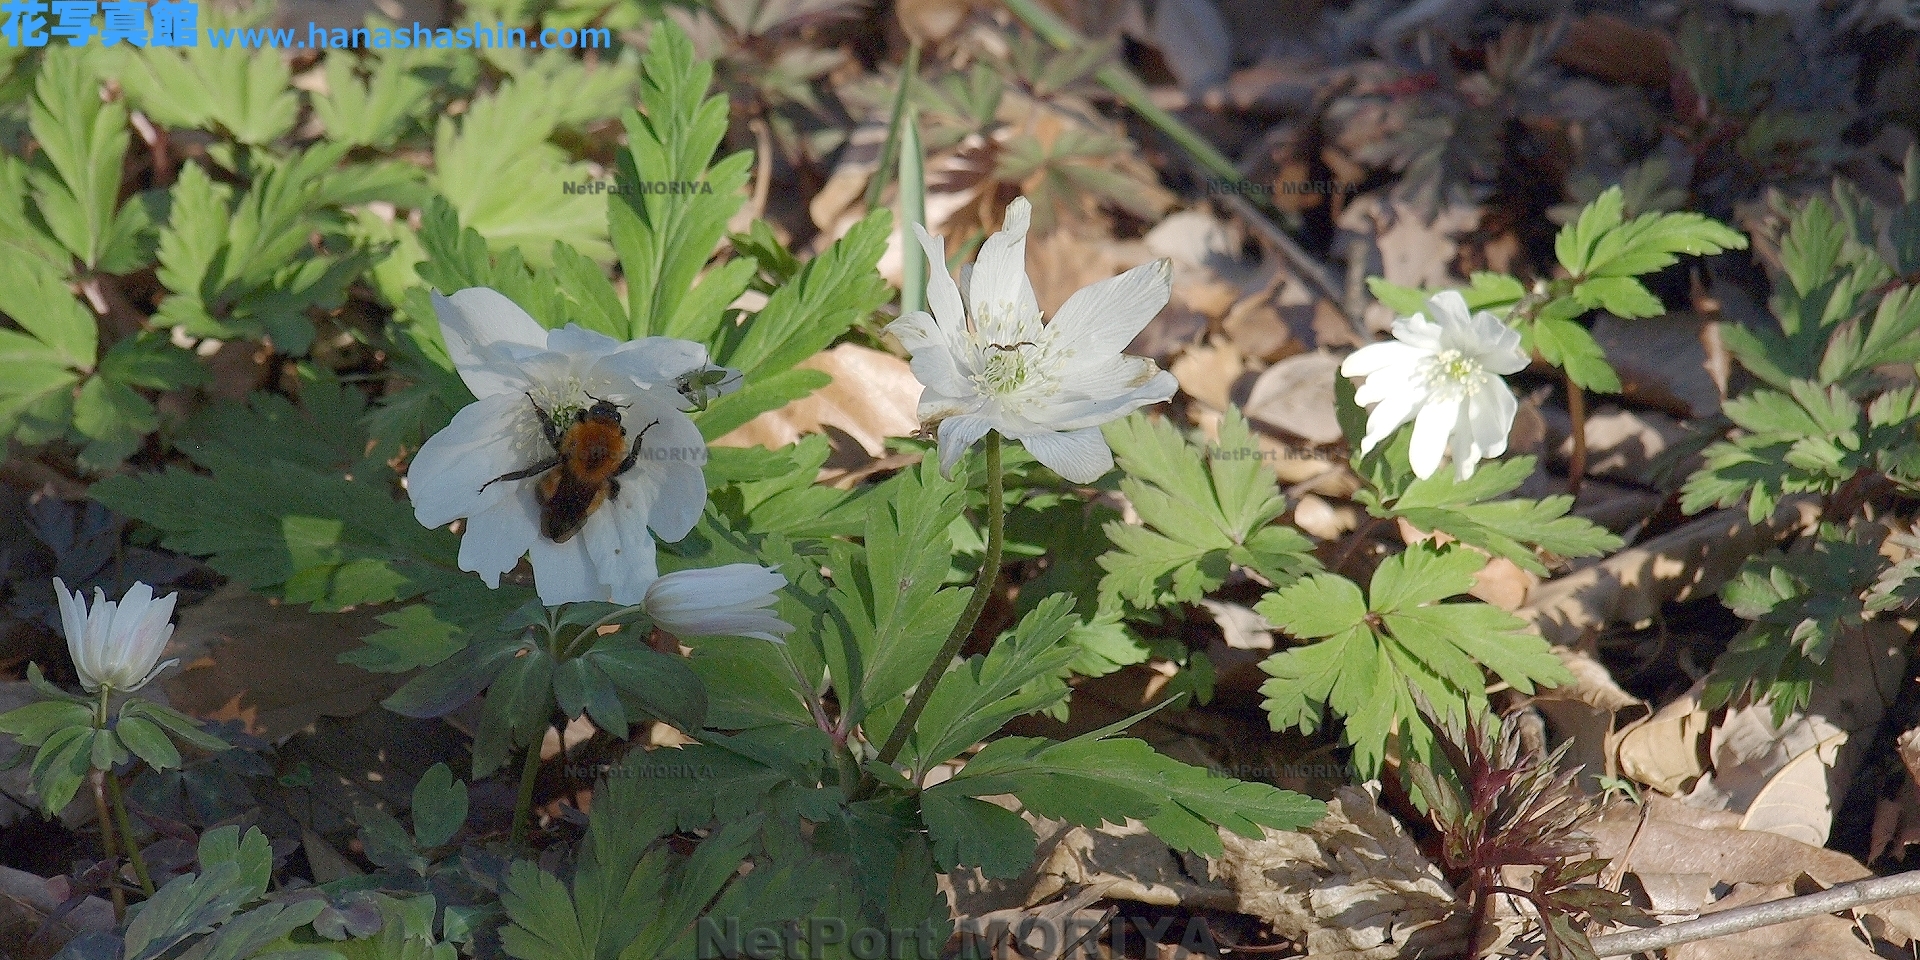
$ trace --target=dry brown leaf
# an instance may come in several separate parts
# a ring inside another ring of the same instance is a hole
[[[1320,350],[1290,357],[1275,363],[1255,380],[1245,406],[1245,414],[1252,419],[1315,444],[1329,444],[1340,440],[1343,435],[1335,415],[1335,385],[1341,360],[1326,351]]]
[[[736,447],[763,446],[773,449],[790,444],[806,434],[820,432],[829,427],[844,431],[871,457],[884,456],[886,438],[911,435],[919,426],[915,410],[921,387],[904,360],[857,344],[843,344],[803,360],[797,367],[822,371],[833,377],[833,382],[808,396],[761,415],[714,441],[715,445]]]
[[[1741,829],[1765,831],[1797,839],[1814,846],[1824,845],[1830,833],[1833,817],[1832,802],[1828,782],[1828,773],[1848,735],[1843,731],[1802,752],[1773,775],[1748,806],[1741,824]]]
[[[1633,24],[1607,13],[1591,13],[1569,24],[1563,42],[1554,50],[1554,58],[1568,68],[1590,74],[1612,83],[1638,86],[1653,90],[1664,90],[1668,87],[1671,70],[1670,55],[1671,41],[1660,30]]]
[[[1236,381],[1247,371],[1246,359],[1230,341],[1215,336],[1206,344],[1188,348],[1173,360],[1169,368],[1184,391],[1190,396],[1214,409],[1223,411],[1232,403],[1231,390]]]
[[[1107,897],[1160,906],[1184,906],[1197,909],[1232,909],[1235,902],[1232,891],[1218,881],[1198,883],[1162,839],[1155,836],[1136,820],[1121,825],[1103,824],[1097,831],[1077,826],[1067,831],[1039,864],[1038,878],[1026,900],[1027,907],[1053,898],[1070,887],[1081,885],[1104,886]]]
[[[1674,794],[1706,772],[1700,744],[1712,729],[1711,713],[1700,707],[1704,684],[1702,680],[1684,695],[1667,704],[1644,721],[1625,730],[1620,737],[1615,755],[1618,768],[1625,775],[1662,793]]]
[[[1674,313],[1656,318],[1625,320],[1603,314],[1591,331],[1622,380],[1621,395],[1641,405],[1655,407],[1678,418],[1706,417],[1719,411],[1724,395],[1711,370],[1705,339],[1719,335],[1713,322],[1688,313]]]
[[[1645,484],[1652,480],[1650,465],[1655,457],[1688,436],[1689,431],[1675,419],[1654,411],[1631,411],[1608,405],[1599,408],[1587,419],[1585,433],[1587,448],[1586,475],[1597,477],[1615,477]],[[1551,415],[1557,432],[1563,437],[1559,444],[1559,455],[1562,462],[1570,460],[1572,453],[1571,425],[1556,409]]]
[[[375,674],[338,661],[338,655],[359,648],[361,638],[383,627],[374,619],[385,608],[368,607],[340,613],[311,613],[301,605],[278,603],[233,582],[202,602],[183,609],[167,655],[181,657],[181,668],[161,674],[160,682],[172,707],[203,719],[242,721],[249,733],[277,741],[298,732],[321,716],[351,716],[360,713],[397,688],[403,676]]]
[[[1258,841],[1221,831],[1226,853],[1211,865],[1213,874],[1225,878],[1235,891],[1238,911],[1270,922],[1278,934],[1306,945],[1308,956],[1330,960],[1381,960],[1405,956],[1443,956],[1464,946],[1468,916],[1458,908],[1452,890],[1396,818],[1381,809],[1367,792],[1349,786],[1340,788],[1323,819],[1294,833],[1268,829]]]
[[[1818,501],[1809,497],[1784,498],[1772,517],[1756,527],[1747,523],[1743,510],[1721,510],[1634,548],[1627,549],[1579,571],[1540,585],[1517,613],[1532,621],[1550,643],[1583,648],[1612,623],[1648,623],[1664,604],[1713,593],[1738,570],[1748,556],[1760,552],[1791,530],[1809,530],[1818,517]]]
[[[1582,785],[1591,790],[1598,789],[1598,777],[1616,775],[1611,756],[1615,727],[1624,710],[1644,716],[1649,709],[1646,703],[1620,687],[1605,667],[1588,653],[1557,646],[1553,651],[1573,676],[1573,682],[1539,689],[1530,702],[1550,720],[1556,743],[1572,741],[1564,766],[1582,768]]]
[[[47,920],[61,906],[61,898],[53,893],[46,878],[0,865],[0,950],[12,960],[45,960],[57,954],[67,942],[84,933],[110,933],[116,927],[112,905],[98,896],[89,896],[45,930]]]

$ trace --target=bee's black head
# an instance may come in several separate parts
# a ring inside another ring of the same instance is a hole
[[[621,424],[621,417],[619,411],[628,405],[616,404],[608,400],[588,396],[595,401],[592,406],[579,414],[580,422],[593,422],[617,425]]]

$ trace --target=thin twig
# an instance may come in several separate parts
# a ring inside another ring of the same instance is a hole
[[[1184,149],[1201,174],[1226,181],[1238,181],[1244,174],[1199,133],[1153,102],[1146,86],[1122,64],[1109,62],[1098,69],[1095,77],[1140,116]],[[1370,342],[1362,321],[1350,313],[1341,289],[1326,266],[1310,255],[1256,206],[1238,194],[1228,193],[1218,197],[1226,207],[1242,218],[1264,243],[1275,250],[1315,292],[1331,302],[1352,324],[1362,343]],[[1003,4],[1040,37],[1059,50],[1085,50],[1089,42],[1037,0],[1002,0]]]
[[[1370,517],[1368,521],[1355,531],[1353,538],[1337,557],[1328,570],[1338,575],[1354,555],[1370,538],[1384,521],[1382,517]]]
[[[1839,885],[1821,892],[1726,910],[1693,920],[1596,937],[1592,942],[1597,957],[1611,957],[1650,951],[1783,923],[1811,916],[1834,913],[1855,907],[1920,893],[1920,870],[1890,876],[1870,878]]]

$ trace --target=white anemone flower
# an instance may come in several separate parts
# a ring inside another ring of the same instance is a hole
[[[179,663],[177,658],[156,664],[174,630],[170,621],[178,596],[177,591],[155,601],[152,587],[137,581],[117,603],[106,599],[104,591],[98,587],[90,610],[79,590],[69,593],[62,580],[56,577],[54,581],[69,651],[84,689],[91,692],[104,688],[128,693],[140,689],[166,668]]]
[[[1517,411],[1517,399],[1501,377],[1525,369],[1530,359],[1520,347],[1521,335],[1489,311],[1470,313],[1461,293],[1444,290],[1428,300],[1425,312],[1394,321],[1394,340],[1366,346],[1347,357],[1339,371],[1348,378],[1367,378],[1355,395],[1360,406],[1372,406],[1362,444],[1364,455],[1406,421],[1414,421],[1409,460],[1416,475],[1424,480],[1437,470],[1444,453],[1450,452],[1460,480],[1470,477],[1479,459],[1497,457],[1506,451],[1508,434]]]
[[[661,576],[648,587],[643,606],[659,628],[681,637],[718,636],[752,637],[778,643],[794,628],[768,609],[775,601],[777,592],[788,584],[786,578],[777,571],[752,564],[740,563],[713,568],[678,571]]]
[[[917,410],[922,423],[938,423],[940,465],[946,477],[963,452],[991,430],[1022,444],[1038,461],[1073,483],[1091,483],[1111,469],[1114,461],[1099,426],[1143,406],[1169,399],[1177,389],[1176,379],[1149,360],[1120,352],[1168,302],[1171,289],[1171,263],[1162,259],[1081,289],[1045,325],[1025,269],[1025,240],[1030,218],[1029,201],[1018,197],[1007,208],[1004,228],[985,241],[972,272],[968,299],[945,270],[944,243],[916,224],[915,228],[930,264],[927,298],[932,312],[917,311],[895,320],[888,328],[912,354],[911,369],[924,388]]]
[[[478,573],[490,588],[529,553],[540,600],[550,606],[579,600],[639,604],[657,574],[654,535],[673,542],[685,536],[696,522],[706,500],[704,439],[684,410],[692,403],[681,391],[681,378],[712,369],[703,345],[661,336],[625,342],[573,325],[548,331],[504,295],[488,288],[469,288],[446,297],[434,292],[432,300],[451,359],[476,398],[422,446],[410,465],[406,481],[419,522],[433,528],[466,517],[459,558],[460,569]],[[629,453],[639,448],[631,467],[613,477],[617,485],[565,542],[556,542],[542,533],[541,475],[495,482],[506,474],[523,472],[556,456],[536,406],[562,436],[582,413],[602,400],[617,404]]]

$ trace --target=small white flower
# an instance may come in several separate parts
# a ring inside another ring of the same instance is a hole
[[[1360,406],[1372,406],[1362,444],[1363,455],[1408,420],[1415,422],[1409,456],[1414,473],[1424,480],[1437,470],[1443,454],[1450,451],[1460,480],[1470,477],[1478,460],[1502,455],[1517,408],[1517,399],[1501,377],[1524,369],[1530,360],[1520,348],[1521,335],[1487,310],[1470,314],[1464,299],[1457,291],[1443,291],[1429,299],[1425,313],[1399,319],[1393,324],[1394,341],[1373,344],[1356,351],[1343,362],[1339,372],[1350,378],[1367,378],[1355,395]]]
[[[915,229],[931,265],[927,294],[932,313],[916,310],[887,327],[912,354],[911,369],[925,388],[917,410],[923,423],[937,423],[942,474],[947,476],[964,451],[992,429],[1024,445],[1035,458],[1071,482],[1091,483],[1113,467],[1113,459],[1099,426],[1148,404],[1165,401],[1178,389],[1176,379],[1149,360],[1120,353],[1166,304],[1171,292],[1171,263],[1162,259],[1081,289],[1045,325],[1025,269],[1025,238],[1031,213],[1028,200],[1019,197],[1008,206],[1003,229],[985,241],[972,273],[967,300],[945,269],[944,243],[917,225]]]
[[[490,588],[530,552],[538,595],[547,606],[584,600],[637,604],[657,574],[653,534],[673,542],[687,535],[706,501],[704,439],[684,410],[691,404],[678,390],[679,377],[710,369],[703,345],[659,336],[626,343],[574,325],[548,331],[505,296],[489,288],[469,288],[449,296],[431,295],[451,359],[478,401],[465,407],[415,455],[406,478],[419,522],[433,528],[467,517],[459,557],[460,568],[479,573]],[[642,442],[635,465],[615,477],[619,489],[591,512],[575,535],[558,544],[541,533],[540,477],[490,483],[503,475],[524,470],[556,455],[541,426],[536,402],[562,432],[597,399],[618,403],[628,445]]]
[[[660,630],[682,637],[717,636],[751,637],[778,643],[785,642],[781,636],[794,628],[768,609],[775,601],[775,593],[787,585],[786,578],[777,571],[744,562],[715,568],[683,570],[661,576],[648,587],[643,605]]]
[[[166,668],[179,663],[177,658],[156,664],[174,629],[170,621],[178,594],[173,592],[156,601],[151,586],[137,581],[118,603],[107,600],[103,590],[97,587],[91,610],[78,590],[70,593],[58,576],[54,580],[70,654],[84,689],[92,693],[103,687],[126,693],[140,689]]]

